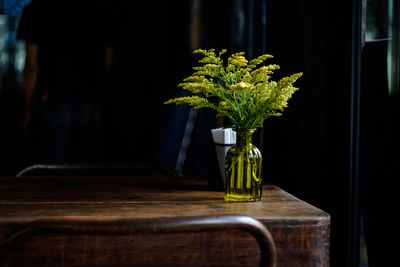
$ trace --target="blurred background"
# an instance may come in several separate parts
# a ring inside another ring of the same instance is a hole
[[[205,110],[195,111],[185,106],[178,107],[162,105],[167,99],[185,94],[176,85],[189,75],[198,58],[191,53],[195,49],[228,49],[228,54],[244,50],[250,59],[265,53],[275,55],[270,62],[282,66],[273,79],[303,71],[303,76],[295,85],[301,88],[292,98],[282,117],[267,119],[258,134],[256,144],[262,149],[264,182],[275,184],[298,197],[328,212],[332,216],[331,237],[331,266],[396,266],[396,237],[399,221],[395,196],[399,190],[397,181],[400,176],[399,135],[399,73],[400,3],[395,0],[280,1],[276,0],[230,0],[150,1],[100,0],[87,5],[83,15],[89,21],[96,16],[105,22],[98,32],[113,50],[112,66],[101,86],[101,123],[97,129],[96,139],[98,143],[95,160],[101,162],[145,160],[162,162],[176,168],[185,175],[209,177],[210,181],[218,176],[215,154],[209,130],[217,126],[214,114]],[[32,162],[31,152],[27,148],[27,137],[22,128],[25,111],[23,85],[23,71],[25,63],[25,41],[16,37],[22,12],[30,0],[0,0],[0,176],[13,175]],[[75,10],[84,10],[80,1],[70,1],[63,24],[85,29],[73,15]],[[91,36],[89,31],[68,37],[80,47]],[[58,28],[45,37],[51,41]],[[46,25],[53,22],[43,19]]]

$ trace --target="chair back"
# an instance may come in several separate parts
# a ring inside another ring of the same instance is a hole
[[[63,218],[40,220],[24,226],[4,238],[0,243],[0,266],[22,266],[26,267],[35,266],[146,266],[262,266],[270,267],[275,266],[276,256],[274,243],[268,230],[257,220],[244,216],[224,216],[218,217],[150,219],[119,219],[111,218],[107,220],[72,218]]]
[[[163,163],[151,162],[129,162],[125,163],[81,163],[73,164],[69,163],[61,164],[37,164],[26,167],[16,175],[16,177],[39,176],[172,176],[177,177],[182,176],[175,169]]]

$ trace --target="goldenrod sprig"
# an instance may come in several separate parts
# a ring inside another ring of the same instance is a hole
[[[221,50],[217,56],[215,49],[205,50],[200,49],[193,52],[196,54],[202,54],[203,58],[198,61],[203,65],[193,67],[194,73],[185,79],[178,86],[196,95],[187,97],[181,97],[169,100],[164,104],[188,104],[196,109],[205,108],[210,108],[216,111],[218,116],[227,117],[232,125],[239,128],[250,129],[262,127],[264,119],[273,116],[281,116],[283,111],[288,105],[288,101],[294,92],[299,89],[292,85],[296,80],[302,76],[302,72],[283,78],[277,82],[271,80],[271,76],[275,70],[279,69],[278,65],[272,64],[256,68],[261,64],[274,56],[266,54],[250,61],[245,58],[245,52],[234,53],[228,58],[225,66],[222,56],[227,50]],[[213,103],[208,100],[212,97],[216,97],[219,103]]]

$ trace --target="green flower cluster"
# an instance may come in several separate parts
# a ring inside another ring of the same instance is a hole
[[[193,68],[195,73],[185,79],[178,86],[191,92],[195,96],[184,97],[180,97],[166,101],[165,104],[188,104],[196,109],[205,108],[209,108],[215,110],[218,116],[223,116],[229,119],[232,126],[236,128],[251,129],[262,127],[265,119],[272,116],[280,116],[292,95],[298,89],[292,85],[303,73],[299,73],[283,78],[277,82],[270,80],[274,70],[279,69],[279,66],[271,64],[257,68],[257,67],[273,56],[265,54],[249,62],[244,56],[244,52],[232,54],[227,60],[226,65],[221,57],[227,50],[222,50],[217,55],[214,49],[208,50],[199,49],[193,52],[204,56],[199,61],[202,65]],[[218,99],[215,103],[214,99]]]

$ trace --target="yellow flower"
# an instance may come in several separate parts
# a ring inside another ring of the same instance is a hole
[[[237,57],[231,61],[231,64],[238,66],[246,66],[248,62],[244,56],[239,56]]]
[[[264,72],[268,70],[268,67],[266,66],[262,66],[264,67],[261,67],[255,70],[250,74],[253,75],[254,75],[254,76]]]
[[[167,104],[187,104],[197,109],[205,108],[209,108],[217,112],[217,116],[226,117],[230,124],[238,128],[251,129],[263,126],[263,121],[267,118],[273,116],[280,116],[282,112],[288,105],[288,101],[292,95],[299,88],[293,87],[293,83],[303,74],[301,73],[294,74],[288,77],[284,77],[278,82],[271,80],[271,76],[276,69],[280,69],[278,65],[271,64],[257,68],[257,66],[273,56],[265,54],[249,61],[245,58],[245,52],[233,53],[227,60],[226,66],[221,56],[226,51],[224,50],[217,55],[214,49],[210,50],[196,50],[195,53],[203,54],[203,58],[198,61],[202,65],[193,67],[194,73],[183,80],[184,82],[178,85],[193,94],[192,96],[178,97],[165,102]]]
[[[248,88],[252,87],[252,84],[245,82],[242,81],[236,84],[231,86],[231,87],[234,91],[238,91]]]
[[[215,64],[205,64],[204,67],[213,68],[217,68],[219,67]]]

